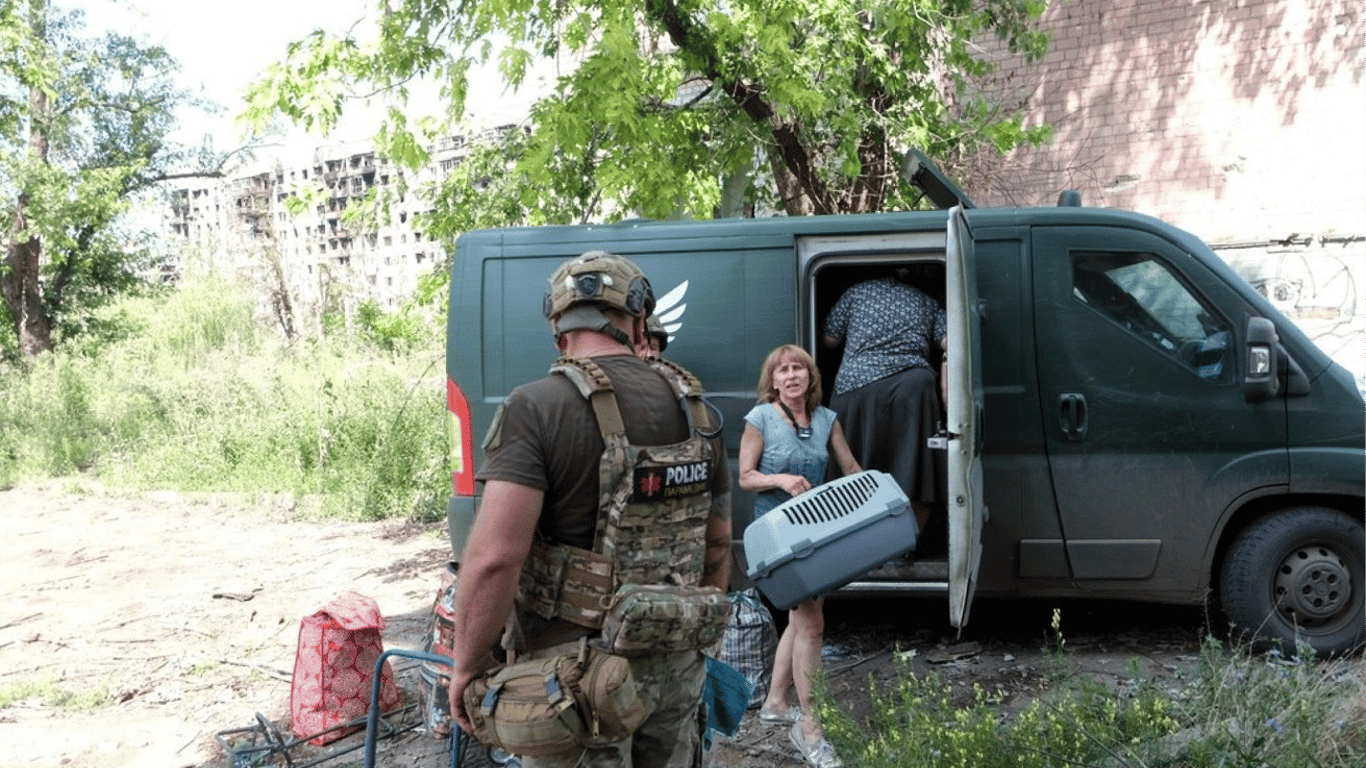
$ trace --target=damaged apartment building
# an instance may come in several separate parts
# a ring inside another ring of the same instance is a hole
[[[368,143],[314,148],[310,161],[280,156],[245,173],[227,178],[203,178],[181,181],[169,189],[170,201],[164,210],[162,228],[169,255],[163,273],[170,279],[190,265],[245,277],[258,288],[263,314],[273,314],[288,334],[304,315],[341,311],[349,314],[362,302],[373,299],[381,308],[394,309],[415,289],[418,278],[446,258],[442,245],[428,238],[416,222],[429,207],[418,190],[441,179],[459,164],[471,143],[492,140],[514,126],[501,126],[469,136],[446,136],[429,149],[432,161],[414,173],[378,156]],[[390,197],[389,217],[362,223],[350,221],[344,215],[350,205],[374,192]],[[289,211],[291,197],[307,202],[299,213]]]

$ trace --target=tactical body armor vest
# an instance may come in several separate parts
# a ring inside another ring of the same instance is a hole
[[[697,587],[702,579],[706,547],[704,535],[711,504],[710,488],[713,453],[710,441],[702,436],[712,425],[699,382],[687,371],[667,361],[658,360],[648,363],[670,384],[686,414],[689,430],[685,441],[665,446],[631,446],[611,383],[600,367],[586,358],[560,358],[550,371],[568,377],[592,406],[605,446],[599,465],[600,492],[593,550],[536,539],[523,568],[518,589],[518,605],[544,618],[560,618],[591,629],[600,629],[619,586],[635,584]]]

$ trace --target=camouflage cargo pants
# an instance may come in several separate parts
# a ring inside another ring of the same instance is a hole
[[[701,768],[701,695],[706,673],[704,657],[700,652],[690,651],[631,659],[632,672],[648,714],[644,723],[629,739],[606,747],[590,749],[585,754],[521,759],[525,768]],[[522,658],[537,658],[578,649],[577,642],[562,647],[549,648],[529,654]]]

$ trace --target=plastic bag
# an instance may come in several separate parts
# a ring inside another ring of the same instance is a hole
[[[728,594],[733,606],[728,624],[723,634],[717,658],[742,674],[753,686],[749,701],[749,708],[759,707],[767,694],[771,681],[778,640],[776,628],[772,615],[760,598],[757,589],[751,588]]]
[[[300,738],[311,736],[310,744],[325,745],[364,728],[363,724],[332,730],[336,727],[366,717],[369,707],[375,662],[383,652],[382,631],[385,621],[374,599],[350,591],[334,600],[321,610],[301,622],[290,695],[290,728]],[[402,704],[402,697],[393,681],[392,670],[386,662],[381,674],[380,712],[391,712]]]

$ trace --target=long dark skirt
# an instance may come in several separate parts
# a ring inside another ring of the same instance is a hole
[[[830,406],[836,413],[853,454],[863,468],[885,471],[899,483],[911,501],[942,505],[946,497],[946,453],[928,448],[926,442],[942,419],[939,395],[935,375],[927,368],[912,368],[832,398]]]

